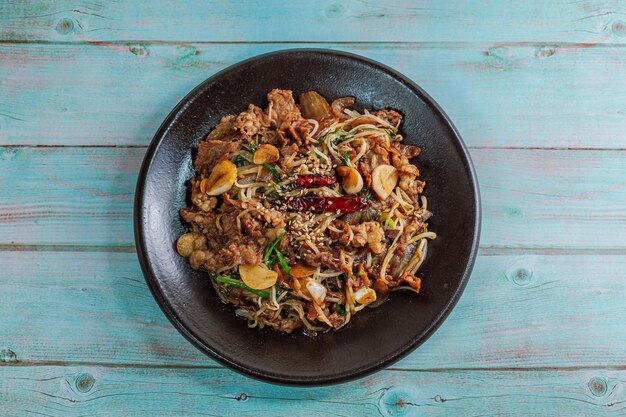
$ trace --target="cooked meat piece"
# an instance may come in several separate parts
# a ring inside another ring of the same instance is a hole
[[[360,277],[356,276],[357,275],[352,275],[346,279],[346,286],[350,287],[354,290],[355,290],[363,286],[363,284]]]
[[[304,143],[307,136],[311,132],[311,127],[309,123],[304,119],[299,120],[295,120],[289,125],[288,130],[292,137],[299,143]]]
[[[222,229],[220,234],[223,238],[227,238],[228,236],[233,235],[240,233],[237,224],[237,217],[241,211],[224,208],[222,212],[219,215],[219,221],[221,229]]]
[[[408,158],[404,153],[398,152],[393,152],[391,156],[391,163],[396,169],[400,170],[404,169],[405,166],[410,165],[411,165]]]
[[[345,273],[348,278],[352,277],[353,273],[353,271],[354,259],[346,254],[343,250],[340,250],[339,263],[339,269]]]
[[[269,127],[269,117],[257,106],[250,104],[247,111],[240,113],[237,117],[234,123],[234,128],[238,130],[246,139],[250,139],[254,135]]]
[[[364,185],[367,189],[371,187],[371,173],[378,165],[390,163],[389,151],[383,147],[380,143],[372,139],[367,139],[368,146],[368,150],[358,163],[358,169],[362,176],[364,181]]]
[[[222,117],[219,123],[208,135],[205,140],[230,139],[236,136],[236,131],[234,123],[236,116],[232,115],[228,116]]]
[[[405,191],[410,195],[415,195],[422,194],[424,188],[426,184],[424,181],[418,180],[414,176],[405,174],[400,172],[399,177],[399,187]]]
[[[385,247],[384,238],[384,233],[380,223],[372,221],[352,226],[350,226],[354,234],[351,244],[356,247],[362,247],[367,244],[373,253],[377,254],[383,251]]]
[[[192,187],[191,198],[191,202],[197,207],[201,210],[205,212],[209,212],[217,206],[218,201],[216,197],[212,197],[200,191],[200,181],[196,181],[195,177],[190,179]]]
[[[201,228],[206,237],[206,251],[194,251],[190,257],[190,262],[194,268],[204,266],[207,271],[214,273],[225,266],[235,266],[241,264],[257,264],[261,262],[263,250],[267,244],[268,240],[260,230],[260,223],[251,216],[242,215],[241,224],[247,236],[242,235],[237,226],[237,218],[239,211],[232,210],[227,212],[218,214],[212,211],[208,213],[195,211],[188,209],[181,209],[181,215],[185,221],[193,223]]]
[[[309,133],[311,128],[307,121],[302,116],[299,109],[296,105],[291,90],[287,90],[273,89],[267,96],[269,103],[267,114],[272,122],[283,132],[289,132],[291,136],[299,142],[302,142],[305,137]]]
[[[339,270],[340,268],[340,264],[338,256],[329,251],[323,251],[316,257],[319,259],[318,263],[327,267]],[[313,265],[315,264],[310,264]]]
[[[396,127],[398,126],[403,117],[401,114],[394,110],[384,109],[372,112],[372,114],[388,122],[391,126]]]
[[[284,227],[271,227],[265,229],[265,237],[270,241],[274,240],[280,236],[284,231]]]
[[[311,321],[316,319],[318,317],[318,313],[313,304],[311,303],[307,311],[307,316],[306,314],[307,319]]]
[[[405,191],[410,195],[415,196],[422,193],[425,183],[425,182],[415,179],[420,175],[418,168],[414,165],[410,163],[409,159],[417,155],[421,152],[421,148],[410,145],[403,145],[395,143],[391,146],[393,151],[391,158],[392,165],[398,170],[399,176],[399,187]]]
[[[281,169],[287,171],[293,167],[293,163],[296,157],[299,147],[297,143],[292,143],[289,145],[282,146],[279,150],[281,157],[279,162]],[[284,135],[280,137],[284,139]]]
[[[284,146],[279,149],[280,153],[283,157],[287,157],[296,154],[298,151],[299,147],[296,143],[292,143],[291,145]]]
[[[381,164],[389,164],[389,152],[382,144],[378,142],[374,142],[370,147],[371,152],[377,155],[378,162],[379,166]]]
[[[419,292],[419,291],[421,287],[421,279],[410,273],[405,273],[403,276],[403,281],[408,283],[414,289]]]
[[[331,223],[330,227],[326,229],[325,233],[329,236],[334,240],[338,240],[342,244],[347,246],[350,242],[352,237],[350,226],[341,220],[336,220]],[[333,229],[339,230],[339,232],[334,231]]]
[[[405,222],[404,235],[409,236],[414,233],[418,232],[422,227],[425,221],[431,217],[431,213],[424,209],[420,209],[407,217],[406,216]]]
[[[390,146],[399,153],[405,155],[409,159],[419,155],[421,152],[421,148],[417,146],[413,145],[405,144],[395,142]]]
[[[364,187],[367,189],[371,188],[372,178],[371,174],[372,170],[371,166],[362,162],[359,162],[357,168],[362,177],[364,183]]]
[[[183,208],[179,211],[181,216],[187,223],[193,223],[199,226],[204,229],[217,232],[215,224],[216,214],[213,212],[206,212],[198,211],[191,209],[187,208]]]
[[[250,234],[249,236],[236,235],[228,246],[221,249],[219,253],[224,259],[222,265],[229,265],[252,264],[257,265],[262,262],[264,248],[267,243],[267,239],[259,232]]]
[[[291,90],[287,90],[273,89],[267,96],[269,103],[267,110],[267,114],[269,118],[279,129],[286,130],[292,121],[302,119],[300,111],[297,107]]]
[[[189,257],[190,264],[193,269],[198,270],[201,266],[205,266],[206,269],[210,271],[220,266],[219,256],[217,256],[210,250],[194,250]]]
[[[194,162],[194,166],[196,170],[210,172],[211,168],[218,162],[225,159],[230,159],[232,153],[238,150],[240,146],[240,142],[236,141],[210,140],[207,140],[199,143],[198,145],[196,158]]]
[[[346,318],[345,316],[340,316],[337,312],[333,312],[329,317],[328,315],[328,319],[332,325],[335,329],[339,327],[345,322]]]
[[[302,326],[302,323],[299,317],[288,317],[286,318],[279,319],[275,321],[276,325],[275,328],[280,331],[284,332],[288,334],[292,333],[296,329]]]
[[[242,230],[242,234],[247,235],[254,232],[262,229],[262,225],[260,221],[254,218],[252,214],[249,212],[243,215],[240,219],[241,226]]]

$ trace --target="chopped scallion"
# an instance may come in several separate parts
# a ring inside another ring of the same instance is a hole
[[[335,306],[336,310],[339,315],[344,316],[347,314],[345,308],[340,303],[336,303]]]

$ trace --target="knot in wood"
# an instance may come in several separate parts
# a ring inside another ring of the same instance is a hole
[[[14,363],[18,361],[17,356],[13,351],[7,348],[5,349],[0,350],[0,362],[7,363]]]
[[[75,28],[75,24],[73,20],[73,19],[65,17],[66,18],[61,18],[57,23],[55,28],[56,32],[62,35],[68,35],[74,32]]]
[[[588,386],[592,394],[597,397],[600,397],[606,394],[607,390],[607,383],[605,379],[600,377],[594,377],[588,381]]]
[[[80,373],[76,375],[75,384],[78,391],[82,393],[85,393],[91,390],[95,382],[95,378],[91,374],[87,373]]]

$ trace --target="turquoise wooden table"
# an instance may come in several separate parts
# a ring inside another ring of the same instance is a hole
[[[273,416],[277,415],[398,416],[626,416],[626,2],[605,0],[553,1],[474,0],[402,2],[361,0],[266,2],[220,1],[4,1],[0,3],[0,415],[5,416]],[[404,73],[426,89],[448,112],[470,149],[481,184],[484,215],[479,258],[466,291],[448,320],[423,346],[391,368],[352,383],[313,389],[281,387],[254,381],[226,369],[201,354],[176,332],[156,305],[142,277],[133,246],[132,207],[138,169],[148,143],[166,114],[194,86],[224,67],[259,53],[302,46],[346,50],[378,60]]]

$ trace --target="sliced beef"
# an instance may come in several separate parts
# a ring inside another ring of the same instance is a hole
[[[234,125],[236,116],[231,115],[229,116],[222,117],[220,121],[216,127],[209,133],[206,139],[207,140],[226,139],[230,140],[237,136],[237,132]]]
[[[392,152],[394,150],[410,159],[417,156],[421,153],[421,148],[417,146],[408,144],[404,144],[396,142],[392,144]]]
[[[232,153],[238,150],[240,146],[240,142],[236,141],[210,140],[206,140],[198,143],[197,154],[194,163],[195,169],[199,171],[206,171],[210,172],[210,169],[218,162],[225,159],[230,159]]]
[[[361,247],[368,245],[372,252],[376,254],[381,253],[385,247],[385,242],[383,229],[378,222],[366,222],[361,224],[350,226],[354,234],[351,245],[355,247]]]
[[[286,90],[274,89],[268,93],[267,97],[269,104],[267,111],[270,120],[280,129],[284,130],[288,128],[292,121],[302,119],[302,115],[297,107],[291,90]]]
[[[244,138],[249,139],[256,134],[261,132],[268,128],[270,123],[269,117],[264,113],[262,109],[250,103],[248,110],[239,114],[234,122],[234,127]]]
[[[291,316],[289,317],[275,320],[276,326],[275,328],[280,331],[287,333],[292,333],[296,329],[302,326],[303,324],[299,317]]]
[[[370,189],[371,185],[371,173],[378,165],[390,163],[390,155],[388,150],[380,143],[372,139],[366,139],[368,150],[358,163],[358,169],[363,178],[365,187]]]
[[[328,315],[328,319],[332,325],[335,329],[339,327],[345,323],[346,317],[344,316],[340,316],[337,312],[333,312],[329,317]]]
[[[418,168],[414,165],[410,163],[409,159],[419,154],[421,150],[419,147],[411,145],[405,145],[394,143],[392,146],[391,164],[398,170],[399,176],[399,187],[405,191],[411,196],[414,197],[422,193],[425,183],[426,182],[416,179],[420,174]]]
[[[295,103],[292,90],[287,90],[273,89],[267,96],[269,103],[267,110],[267,114],[269,118],[277,127],[281,131],[287,133],[298,142],[302,143],[310,131],[311,128],[307,121],[303,118],[299,109]]]
[[[403,117],[401,114],[394,110],[386,109],[376,111],[372,112],[372,114],[388,122],[392,126],[397,127],[401,121]]]

